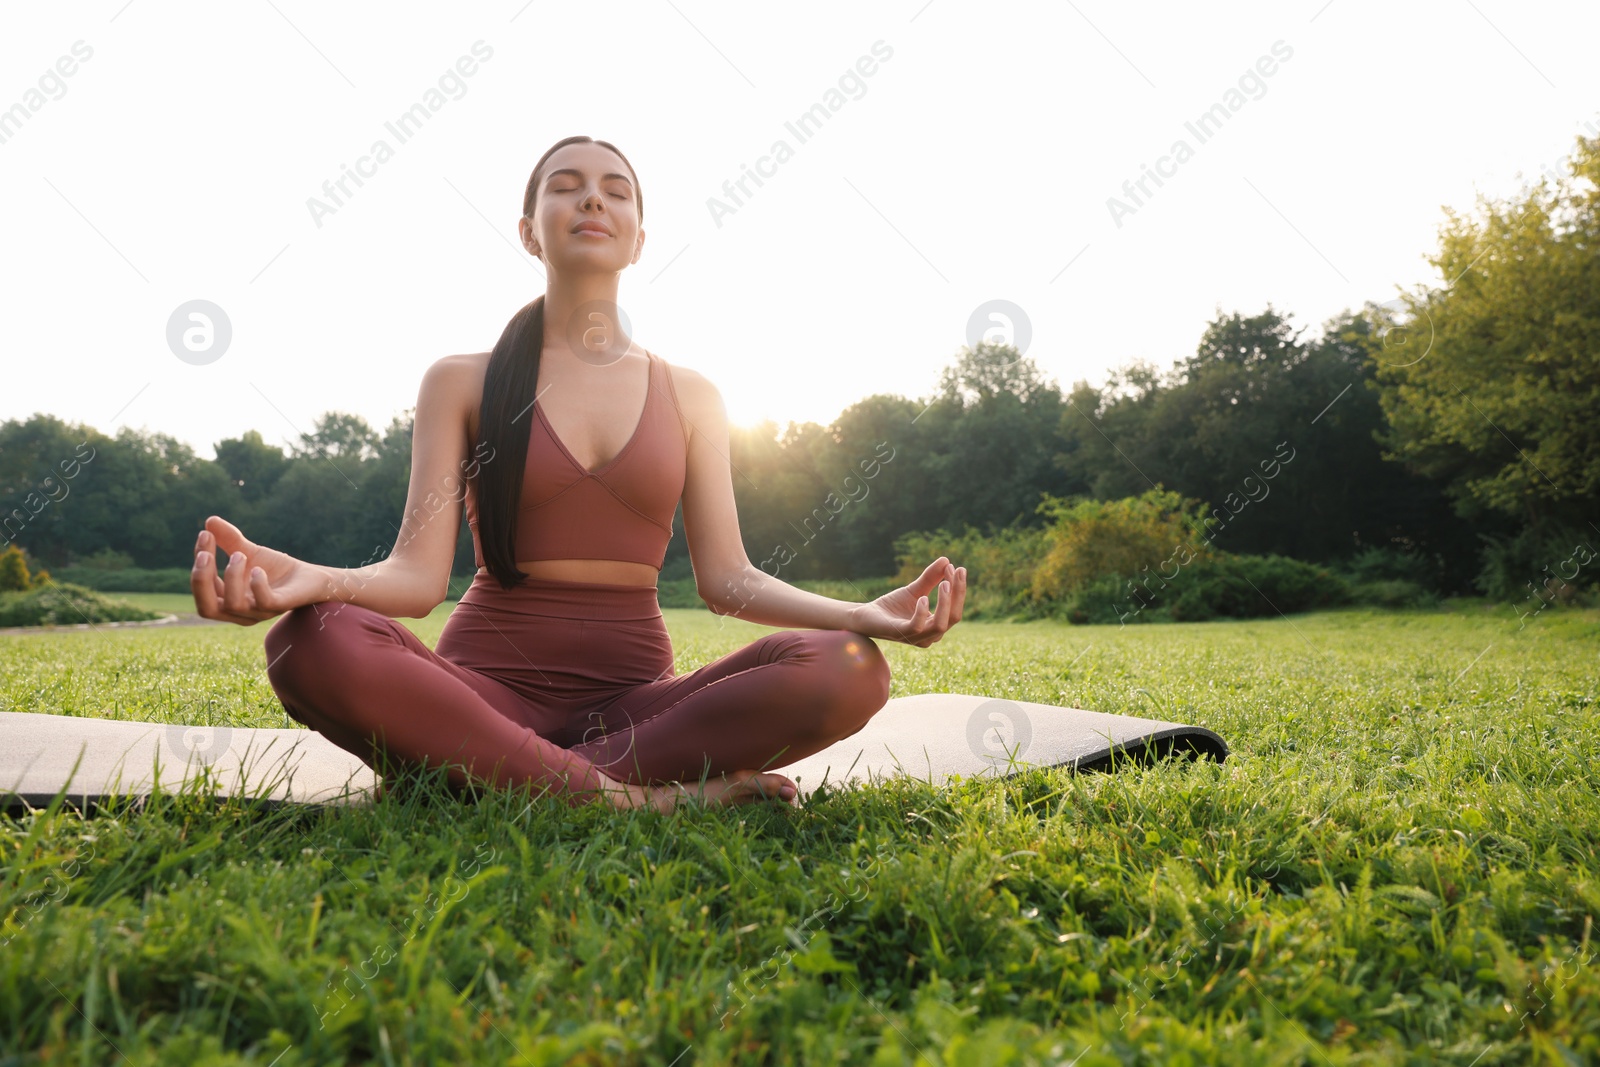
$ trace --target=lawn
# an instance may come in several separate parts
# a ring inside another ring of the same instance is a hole
[[[360,811],[266,810],[171,797],[138,814],[41,813],[4,822],[0,974],[0,1064],[718,1064],[722,1063],[1001,1064],[1578,1064],[1600,1059],[1600,990],[1592,919],[1599,908],[1600,612],[1545,612],[1520,629],[1510,609],[1460,603],[1433,613],[1331,612],[1265,621],[1111,627],[965,622],[929,651],[885,642],[897,694],[953,690],[1189,721],[1218,730],[1234,748],[1226,765],[1176,763],[1100,776],[1041,771],[938,788],[911,780],[813,796],[805,808],[619,814],[497,795],[468,806],[424,796]],[[264,678],[263,627],[196,626],[0,637],[0,709],[185,722],[290,726]],[[701,611],[666,612],[684,672],[766,631]],[[407,624],[431,642],[449,609]]]

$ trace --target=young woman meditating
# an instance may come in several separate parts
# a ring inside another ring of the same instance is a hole
[[[547,269],[546,291],[513,316],[492,352],[444,357],[425,372],[416,405],[412,463],[404,521],[391,555],[373,566],[343,569],[310,564],[249,541],[237,527],[213,515],[198,536],[191,584],[199,615],[248,625],[286,613],[266,634],[267,677],[290,715],[377,768],[381,757],[445,766],[452,787],[475,781],[560,794],[567,800],[671,811],[684,795],[721,805],[771,798],[797,803],[792,779],[766,770],[794,762],[856,732],[887,702],[891,672],[873,637],[929,647],[960,619],[967,575],[941,556],[913,582],[868,604],[844,602],[797,589],[752,566],[742,546],[732,486],[726,411],[713,383],[638,347],[616,327],[620,273],[639,258],[644,243],[642,193],[630,163],[607,142],[577,136],[560,141],[539,160],[526,187],[521,242]],[[678,676],[655,588],[680,499],[697,590],[713,611],[788,630],[772,633],[689,673]],[[424,617],[445,598],[463,506],[473,535],[478,572],[431,651],[395,617]],[[224,578],[216,571],[218,549],[229,554]]]

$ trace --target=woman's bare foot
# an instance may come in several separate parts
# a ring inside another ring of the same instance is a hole
[[[798,788],[793,780],[779,773],[742,770],[707,778],[703,784],[699,781],[682,781],[634,788],[643,790],[645,797],[636,805],[668,813],[683,804],[701,804],[710,807],[777,801],[799,808]]]

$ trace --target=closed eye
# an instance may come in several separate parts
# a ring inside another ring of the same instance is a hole
[[[575,191],[575,188],[562,188],[560,189],[552,189],[551,192],[556,193],[562,193]],[[622,194],[610,193],[610,195],[618,199],[627,200],[632,198],[628,195]]]

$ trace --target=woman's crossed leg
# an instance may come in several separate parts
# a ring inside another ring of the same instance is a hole
[[[638,785],[699,778],[743,770],[773,770],[858,731],[886,703],[891,676],[882,653],[871,640],[845,630],[802,630],[771,633],[688,674],[657,679],[605,697],[574,713],[540,706],[492,677],[441,657],[396,620],[359,606],[331,602],[303,606],[284,615],[267,635],[268,677],[288,713],[377,769],[382,754],[402,763],[446,764],[452,785],[465,784],[468,772],[497,786],[529,785],[564,794],[570,803],[584,803],[610,779]],[[560,746],[545,734],[576,738],[569,748]]]
[[[581,735],[571,747],[615,779],[636,784],[694,780],[742,769],[773,770],[794,762],[860,730],[887,701],[891,676],[885,657],[872,640],[846,630],[791,630],[771,633],[690,673],[640,684],[585,711],[568,723],[567,731]]]

